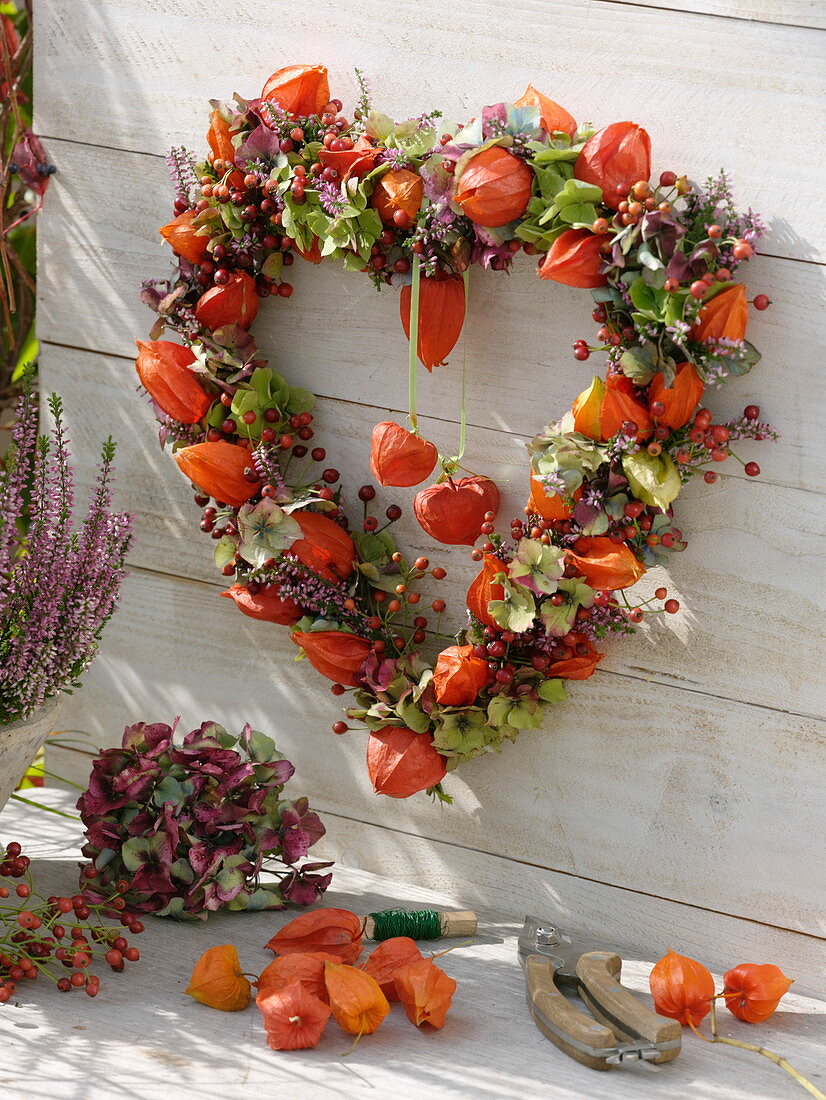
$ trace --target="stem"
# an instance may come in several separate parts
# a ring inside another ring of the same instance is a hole
[[[818,1100],[826,1100],[826,1095],[816,1086],[806,1078],[782,1056],[764,1047],[740,1040],[718,1035],[715,999],[711,1000],[711,1021],[712,1039],[710,1040],[703,1036],[691,1025],[693,1030],[706,1042],[719,1043],[758,1053],[782,1068],[807,1091]]]
[[[413,257],[409,331],[409,409],[408,416],[414,433],[418,434],[418,425],[416,405],[416,389],[418,361],[419,308],[420,290],[420,256],[414,253]]]

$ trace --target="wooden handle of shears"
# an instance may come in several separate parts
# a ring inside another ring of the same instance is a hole
[[[659,1016],[652,1011],[618,981],[622,964],[619,955],[607,952],[587,952],[577,960],[576,971],[581,983],[579,993],[596,1018],[613,1029],[620,1038],[627,1040],[645,1039],[655,1045],[681,1039],[681,1028],[678,1021]],[[670,1061],[680,1053],[679,1043],[672,1049],[663,1051],[653,1060],[659,1063]]]
[[[550,959],[534,954],[527,959],[525,968],[528,1003],[535,1023],[542,1033],[568,1055],[583,1064],[596,1069],[608,1069],[609,1065],[600,1051],[614,1046],[616,1042],[614,1034],[606,1027],[574,1008],[557,987],[555,981],[555,969]]]

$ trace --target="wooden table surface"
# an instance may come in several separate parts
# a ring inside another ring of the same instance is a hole
[[[267,1048],[260,1016],[254,1005],[239,1013],[217,1013],[183,995],[195,960],[208,946],[234,942],[246,970],[259,972],[273,956],[262,945],[290,916],[276,913],[212,915],[208,921],[183,924],[149,918],[139,939],[142,960],[120,975],[101,971],[102,989],[97,999],[58,993],[49,983],[21,984],[18,997],[1,1008],[0,1094],[8,1100],[110,1100],[175,1100],[192,1097],[238,1100],[293,1095],[299,1100],[490,1098],[496,1100],[714,1097],[718,1100],[783,1100],[807,1095],[789,1076],[760,1056],[720,1045],[712,1048],[685,1031],[683,1050],[676,1062],[660,1067],[640,1063],[600,1073],[575,1064],[542,1037],[529,1018],[515,943],[524,913],[480,912],[480,935],[443,958],[440,964],[459,984],[444,1030],[417,1031],[397,1004],[376,1034],[365,1037],[345,1056],[350,1041],[332,1021],[316,1050],[280,1053]],[[78,823],[11,802],[0,819],[1,840],[20,840],[31,859],[40,892],[72,893],[76,887]],[[768,1024],[753,1028],[722,1012],[722,1033],[759,1043],[784,1055],[805,1075],[824,1089],[823,1041],[826,1036],[826,1003],[791,994]],[[337,870],[326,903],[364,913],[392,906],[462,908],[462,900],[351,869]],[[648,1001],[647,976],[654,959],[625,957],[624,982]],[[35,799],[68,808],[72,801],[56,791],[38,791]]]

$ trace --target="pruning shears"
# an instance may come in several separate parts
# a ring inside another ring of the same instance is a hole
[[[675,1059],[681,1050],[681,1028],[677,1021],[657,1015],[619,983],[622,961],[618,955],[588,942],[574,939],[549,921],[527,916],[518,943],[519,961],[525,970],[527,1001],[532,1016],[539,1030],[564,1052],[581,1063],[595,1069],[608,1069],[613,1065],[640,1060],[661,1063]],[[592,1017],[578,1010],[564,995],[564,989],[573,990],[590,1010]]]

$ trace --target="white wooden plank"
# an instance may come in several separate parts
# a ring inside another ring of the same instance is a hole
[[[210,586],[135,570],[126,585],[122,609],[108,626],[103,653],[87,676],[84,690],[64,703],[62,722],[101,743],[116,743],[125,724],[138,720],[168,720],[180,713],[186,726],[212,717],[235,729],[245,721],[274,735],[280,747],[298,768],[297,785],[313,792],[315,803],[336,814],[597,881],[810,934],[823,934],[822,883],[800,869],[817,867],[822,848],[823,723],[668,687],[599,673],[587,683],[571,685],[569,702],[556,706],[547,730],[524,734],[501,755],[476,760],[448,780],[456,805],[441,810],[422,795],[401,802],[372,795],[364,766],[365,735],[355,732],[337,738],[328,730],[340,707],[312,669],[291,659],[295,649],[283,633],[235,614]],[[422,868],[422,880],[437,886],[441,874],[438,860]]]
[[[60,167],[40,222],[41,272],[38,322],[41,339],[123,355],[134,354],[134,337],[145,337],[155,317],[137,299],[141,279],[169,274],[169,253],[154,230],[168,219],[171,193],[163,160],[54,141],[51,152]],[[537,281],[530,261],[524,256],[511,277],[473,271],[466,333],[470,423],[528,434],[560,415],[603,364],[597,355],[584,365],[573,360],[572,341],[595,334],[589,294]],[[390,287],[378,295],[364,278],[298,261],[290,272],[296,292],[290,299],[269,300],[255,325],[256,338],[275,365],[319,394],[397,409],[406,403],[406,345],[398,318],[398,293]],[[823,413],[812,397],[820,385],[822,352],[826,339],[823,308],[826,273],[821,267],[762,257],[752,262],[751,292],[767,292],[775,304],[765,313],[753,313],[749,336],[765,356],[754,372],[709,395],[712,406],[728,417],[755,400],[783,433],[776,445],[745,445],[742,456],[760,461],[764,481],[820,489],[826,488],[826,450],[820,446]],[[420,410],[444,420],[458,418],[462,346],[446,367],[420,379]],[[300,353],[283,336],[300,332]],[[318,321],[318,302],[324,300],[324,324]]]
[[[643,6],[659,8],[683,13],[689,12],[742,20],[754,20],[767,23],[788,25],[816,29],[826,29],[826,14],[821,0],[642,0]],[[639,6],[638,0],[609,0],[613,2]]]
[[[110,0],[104,5],[43,0],[36,13],[37,131],[49,137],[68,137],[94,144],[163,154],[171,143],[200,143],[205,127],[207,98],[257,94],[270,71],[295,61],[323,62],[330,67],[333,87],[349,105],[356,101],[353,67],[361,68],[371,83],[375,105],[400,118],[439,106],[448,118],[470,118],[484,104],[518,96],[529,80],[584,119],[604,124],[619,118],[638,118],[652,133],[656,169],[679,168],[700,179],[726,165],[737,183],[741,199],[783,225],[778,254],[823,259],[826,231],[818,211],[822,169],[817,135],[822,131],[822,38],[813,30],[710,17],[643,5],[608,4],[592,0],[515,0],[505,8],[488,0],[465,0],[449,14],[404,0],[382,9],[362,0],[307,0],[299,7],[282,1],[268,6],[265,19],[258,8],[237,7],[223,17],[209,0],[182,0],[160,6],[151,0]],[[794,64],[778,64],[778,58],[794,58]],[[622,64],[629,55],[643,62]]]
[[[604,669],[803,714],[825,715],[817,625],[821,621],[824,519],[821,496],[727,476],[711,488],[699,482],[686,489],[677,513],[690,548],[666,570],[651,570],[640,589],[649,595],[663,583],[684,603],[679,616],[658,616],[652,626],[633,638],[609,641]],[[223,579],[212,564],[212,541],[197,530],[198,513],[189,485],[156,444],[151,412],[134,391],[135,378],[129,361],[45,345],[42,360],[44,384],[65,394],[66,412],[84,487],[93,475],[100,437],[110,431],[120,442],[119,501],[136,516],[137,540],[131,560],[137,565],[220,584]],[[319,403],[316,441],[327,448],[330,462],[345,472],[345,489],[353,502],[358,485],[370,480],[368,439],[372,425],[387,415],[386,410],[326,400]],[[473,429],[466,464],[495,477],[503,492],[502,525],[520,512],[526,496],[527,455],[521,440],[500,431]],[[409,508],[415,490],[384,491],[383,503],[401,503],[407,514],[397,528],[399,543],[411,557],[422,553],[445,564],[451,576],[444,586],[457,629],[462,620],[465,588],[478,569],[464,548],[437,548],[418,527]],[[445,450],[454,450],[457,433],[454,425],[422,419],[423,429]],[[105,408],[105,421],[89,411]],[[777,660],[785,653],[795,653],[794,660]]]
[[[726,1100],[750,1100],[757,1096],[794,1100],[801,1093],[791,1079],[762,1059],[720,1046],[713,1051],[686,1031],[680,1056],[667,1066],[627,1065],[601,1074],[580,1066],[553,1047],[531,1022],[524,1001],[524,978],[516,959],[516,936],[522,913],[510,898],[504,911],[481,894],[479,936],[451,951],[438,962],[458,983],[445,1028],[439,1032],[415,1031],[397,1005],[374,1035],[364,1037],[344,1058],[347,1041],[332,1022],[316,1050],[279,1053],[268,1050],[256,1007],[220,1017],[183,995],[195,959],[207,947],[226,942],[236,943],[244,968],[257,973],[272,957],[261,945],[293,914],[219,914],[200,924],[149,919],[140,940],[142,962],[123,975],[105,977],[100,996],[91,1002],[62,996],[46,982],[38,982],[36,994],[2,1009],[16,1026],[6,1030],[6,1049],[15,1069],[0,1071],[4,1095],[14,1100],[41,1096],[109,1100],[114,1094],[187,1100],[194,1095],[239,1100],[296,1091],[312,1100],[398,1096],[408,1100],[582,1100],[636,1100],[642,1094],[658,1100],[678,1095],[713,1096]],[[759,1041],[782,1051],[807,1076],[818,1081],[826,1003],[801,995],[800,976],[777,1014],[759,1029]],[[364,913],[391,905],[455,907],[463,900],[445,881],[435,890],[339,866],[325,902]],[[671,905],[638,951],[623,952],[623,983],[651,1006],[646,977],[663,944],[677,933],[684,947],[685,921],[707,916]],[[709,919],[707,936],[722,928],[735,934],[732,940],[698,942],[707,961],[709,948],[750,955],[764,944],[786,972],[798,974],[779,941],[744,923]],[[55,838],[53,859],[37,859],[35,870],[46,877],[48,890],[71,893],[77,874],[65,845],[72,828],[60,828],[50,820],[45,830]],[[722,1032],[753,1041],[756,1029],[724,1014]],[[25,836],[33,814],[11,810],[0,821]],[[571,913],[543,901],[545,916],[563,914],[569,928]],[[420,853],[429,863],[443,854],[444,844]],[[446,948],[450,940],[421,944],[425,953]],[[48,804],[66,805],[49,791],[37,796]],[[640,899],[640,916],[646,920],[646,899]]]

